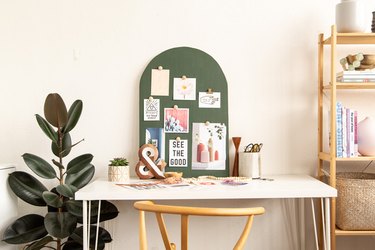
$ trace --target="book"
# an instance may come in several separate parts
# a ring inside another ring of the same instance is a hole
[[[354,111],[353,109],[349,109],[349,117],[348,122],[349,128],[349,132],[348,137],[349,135],[349,142],[348,140],[349,146],[349,151],[348,149],[349,155],[347,156],[352,157],[356,156],[355,155],[354,148]]]
[[[357,157],[358,157],[359,153],[358,152],[358,112],[356,111],[354,111],[354,156]]]
[[[348,83],[375,83],[375,78],[373,79],[345,79],[339,78],[338,77],[337,82]]]
[[[347,108],[343,107],[342,110],[342,148],[343,154],[342,152],[343,157],[348,157],[348,149],[347,130],[347,125],[346,120]]]
[[[342,158],[343,156],[343,143],[342,138],[343,140],[342,131],[343,131],[342,128],[343,123],[342,120],[342,104],[341,102],[337,102],[336,105],[336,157],[338,157]]]
[[[336,75],[337,77],[346,76],[351,76],[355,75],[360,76],[374,76],[375,74],[375,70],[365,70],[361,71],[342,71],[337,73]]]

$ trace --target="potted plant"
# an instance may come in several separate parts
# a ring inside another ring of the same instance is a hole
[[[82,201],[75,201],[74,196],[75,192],[89,183],[95,172],[95,168],[92,164],[93,154],[83,154],[71,160],[66,166],[63,162],[63,158],[69,154],[72,148],[84,140],[73,144],[70,132],[76,125],[81,115],[83,104],[81,100],[77,100],[73,103],[68,112],[61,96],[55,93],[47,96],[44,106],[44,112],[45,118],[37,114],[36,118],[38,125],[51,141],[51,149],[57,160],[53,159],[51,164],[38,156],[28,153],[22,155],[24,161],[33,173],[44,179],[56,179],[56,187],[49,189],[31,174],[21,171],[12,172],[7,179],[11,189],[20,199],[34,206],[46,207],[47,211],[45,215],[31,214],[25,215],[16,220],[6,228],[2,240],[11,244],[25,244],[24,249],[31,249],[35,250],[46,248],[59,250],[82,249],[83,237],[83,229],[80,225],[83,221],[83,208]],[[100,221],[112,219],[118,215],[118,210],[112,203],[105,201],[101,203]],[[112,241],[111,236],[104,228],[100,228],[98,240],[98,249],[104,249],[105,243]],[[98,203],[93,202],[91,210],[91,223],[97,223]],[[90,236],[90,248],[94,246],[95,240],[95,230],[92,228]]]
[[[111,160],[109,165],[108,172],[108,177],[109,181],[114,182],[121,183],[128,182],[129,180],[129,163],[127,159],[123,157],[118,157]]]

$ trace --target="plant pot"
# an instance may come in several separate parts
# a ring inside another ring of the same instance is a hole
[[[128,182],[130,178],[129,173],[129,166],[109,166],[108,169],[108,180],[111,182],[124,183]]]

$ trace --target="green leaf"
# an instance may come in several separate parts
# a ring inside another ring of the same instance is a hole
[[[62,207],[63,203],[59,196],[60,195],[55,194],[55,193],[48,191],[44,191],[42,195],[44,200],[47,204],[48,205],[53,207],[58,208]]]
[[[62,131],[64,132],[62,133],[67,133],[71,131],[76,125],[79,119],[82,112],[83,104],[81,100],[76,100],[71,106],[68,113],[68,120],[65,126]]]
[[[23,154],[22,156],[26,164],[34,173],[43,178],[48,179],[52,179],[57,177],[54,169],[48,162],[41,158],[35,155],[27,153]]]
[[[65,181],[66,184],[70,184],[78,188],[79,189],[83,187],[89,183],[93,177],[95,172],[95,167],[92,165],[90,164],[88,165],[78,172],[73,174],[67,174]]]
[[[91,163],[93,156],[92,154],[86,154],[79,156],[70,161],[67,166],[67,174],[74,174],[78,172]]]
[[[98,240],[98,249],[102,250],[105,246],[105,243],[108,243],[112,241],[111,235],[110,235],[108,231],[101,227],[99,227]],[[83,228],[82,226],[80,227],[75,229],[73,234],[69,237],[80,244],[83,244]],[[90,242],[89,247],[93,250],[95,246],[96,234],[96,226],[90,226]]]
[[[81,250],[83,249],[83,245],[79,243],[74,241],[73,239],[69,238],[67,242],[64,245],[62,249],[63,250]]]
[[[61,157],[65,157],[66,156],[70,153],[72,145],[71,141],[71,137],[69,133],[66,133],[62,139],[62,147],[60,150],[57,144],[52,142],[51,146],[52,152],[53,152],[55,156],[60,157],[60,151],[61,153]]]
[[[38,250],[42,249],[45,245],[55,240],[50,236],[47,236],[43,238],[37,241],[36,241],[30,245],[26,247],[26,249],[24,250]]]
[[[30,214],[19,218],[15,221],[9,226],[5,229],[4,234],[3,240],[10,244],[22,244],[34,241],[43,237],[47,235],[47,232],[44,226],[44,217],[36,214]]]
[[[36,113],[36,117],[38,124],[42,130],[53,142],[57,143],[57,137],[58,137],[56,132],[44,118],[37,114]]]
[[[33,205],[38,206],[46,206],[46,204],[42,197],[42,193],[48,189],[38,180],[26,172],[16,171],[9,175],[8,179],[8,183],[13,192],[21,199],[26,202]]]
[[[63,165],[59,162],[53,159],[52,160],[52,161],[54,164],[55,165],[61,170],[65,169]]]
[[[64,102],[60,95],[56,93],[53,93],[48,95],[45,101],[44,108],[44,112],[46,120],[55,127],[57,128],[61,128],[65,126],[67,122],[68,119],[68,115],[66,107]]]
[[[69,184],[62,184],[58,186],[57,185],[56,189],[59,194],[65,196],[65,197],[69,197],[74,198],[74,195],[77,190],[79,189],[74,186]]]
[[[47,213],[44,219],[44,224],[48,233],[53,236],[57,238],[62,239],[67,237],[71,235],[75,229],[77,224],[77,220],[76,217],[67,212],[50,212],[48,213]]]
[[[99,222],[110,220],[117,217],[119,212],[114,204],[111,203],[105,200],[104,199],[101,203],[100,218]],[[65,202],[65,206],[68,212],[77,217],[78,224],[83,222],[83,208],[82,201],[68,200],[70,201]],[[91,223],[96,223],[97,221],[98,205],[98,201],[92,201],[91,206]]]

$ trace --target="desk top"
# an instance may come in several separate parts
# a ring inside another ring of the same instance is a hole
[[[122,187],[106,180],[96,180],[79,190],[75,195],[75,200],[185,200],[214,199],[218,200],[223,199],[257,199],[280,198],[314,198],[337,197],[337,190],[326,184],[308,175],[274,175],[276,176],[266,176],[274,181],[264,180],[251,180],[245,185],[232,186],[230,185],[225,185],[218,181],[216,185],[198,185],[180,186],[157,189],[138,190],[128,187]],[[133,183],[142,182],[140,179],[133,179],[129,182]]]

